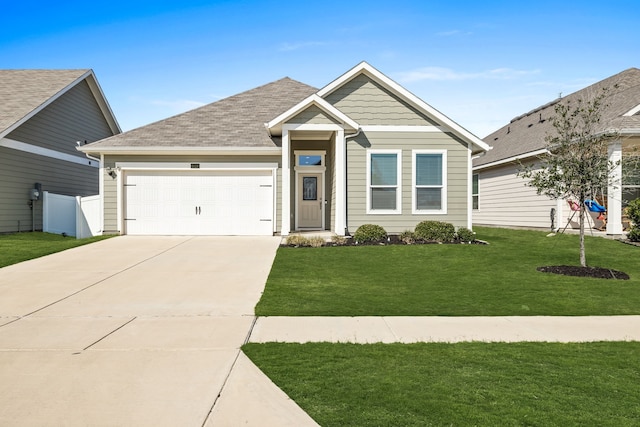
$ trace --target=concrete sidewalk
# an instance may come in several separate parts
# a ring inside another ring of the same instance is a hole
[[[516,317],[505,317],[262,317],[258,319],[249,338],[249,342],[321,342],[384,343],[447,342],[478,341],[489,342],[516,342],[520,341],[547,342],[636,341],[640,341],[640,316],[600,316],[566,317],[528,316]]]

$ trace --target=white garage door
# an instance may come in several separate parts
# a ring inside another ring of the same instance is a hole
[[[271,235],[273,231],[273,180],[271,170],[258,171],[126,171],[124,180],[124,207],[125,233],[132,235]]]

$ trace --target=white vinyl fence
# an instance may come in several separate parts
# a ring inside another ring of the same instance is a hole
[[[98,195],[85,197],[75,196],[68,196],[55,194],[45,191],[43,194],[43,231],[58,234],[65,234],[79,238],[91,237],[99,234],[101,230],[100,221],[100,198]]]

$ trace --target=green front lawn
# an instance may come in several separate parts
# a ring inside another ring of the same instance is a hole
[[[23,233],[0,235],[0,268],[9,265],[58,252],[71,248],[83,245],[107,238],[112,236],[100,236],[84,239],[76,239],[73,237],[64,237],[60,235],[40,232],[27,232]]]
[[[477,238],[488,241],[490,245],[429,245],[299,248],[280,248],[269,276],[263,296],[255,309],[258,316],[295,316],[300,315],[351,316],[379,315],[414,316],[585,315],[640,314],[640,248],[601,238],[586,237],[588,265],[624,271],[632,277],[627,281],[569,277],[537,272],[535,267],[549,265],[579,265],[578,236],[565,234],[547,238],[545,232],[482,228],[477,228]]]
[[[579,344],[537,343],[521,343],[397,344],[293,344],[273,343],[244,345],[243,350],[271,379],[323,427],[336,426],[633,426],[640,425],[640,343],[635,342]]]

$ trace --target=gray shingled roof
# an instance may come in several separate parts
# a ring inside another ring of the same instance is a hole
[[[626,118],[624,114],[640,104],[640,70],[636,68],[631,68],[603,80],[567,96],[553,101],[515,118],[507,125],[484,138],[485,142],[494,148],[474,161],[474,167],[480,166],[540,150],[546,147],[545,135],[555,135],[555,130],[550,119],[555,115],[554,105],[560,102],[574,101],[578,99],[589,100],[601,92],[603,87],[609,89],[607,97],[604,102],[608,106],[602,111],[601,124],[602,129],[615,129],[619,131],[637,130],[640,135],[640,113]]]
[[[90,70],[84,69],[76,70],[0,70],[0,134],[12,126],[76,80]]]
[[[91,151],[94,147],[98,152],[100,148],[113,147],[142,148],[153,147],[199,147],[203,148],[218,147],[276,147],[280,139],[270,138],[264,124],[317,91],[317,89],[289,78],[284,78],[279,80],[189,111],[85,146],[82,151]]]

